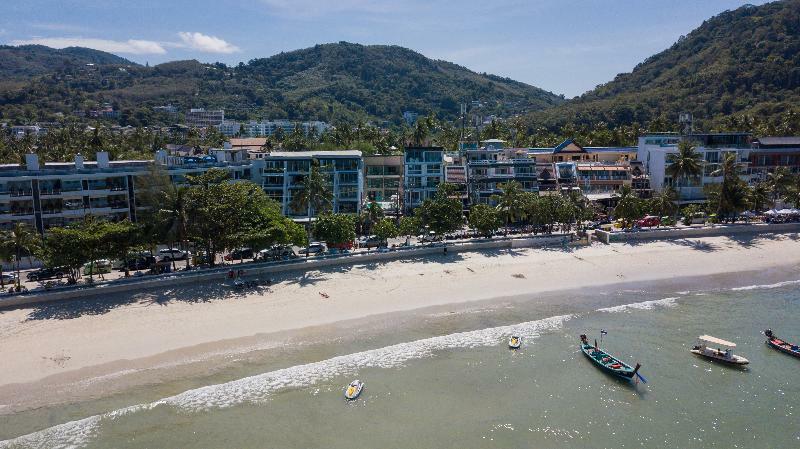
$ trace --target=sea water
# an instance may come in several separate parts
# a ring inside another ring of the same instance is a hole
[[[589,448],[661,447],[780,448],[800,447],[800,361],[766,347],[762,333],[767,327],[789,341],[800,341],[800,282],[784,282],[770,285],[673,292],[658,288],[583,292],[541,300],[502,301],[465,309],[417,312],[384,329],[308,345],[308,349],[242,366],[207,380],[205,385],[139,403],[146,394],[95,401],[78,420],[75,407],[60,407],[19,416],[0,426],[1,447],[159,448],[163,447],[230,448],[482,448],[486,447]],[[640,363],[648,384],[618,380],[596,369],[577,348],[580,333],[601,340],[604,348],[630,364]],[[736,352],[752,361],[745,370],[694,357],[689,350],[701,333],[737,342]],[[342,390],[355,377],[366,383],[358,400],[347,403]],[[506,344],[513,333],[524,338],[521,350],[510,350]]]

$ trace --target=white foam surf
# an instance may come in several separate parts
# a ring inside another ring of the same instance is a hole
[[[651,310],[658,307],[668,308],[669,307],[674,307],[677,305],[676,301],[678,297],[670,297],[657,300],[653,300],[604,308],[597,309],[598,312],[614,313],[627,312],[633,310]]]
[[[772,284],[752,285],[748,286],[738,287],[731,288],[732,291],[744,291],[762,289],[771,289],[778,288],[791,285],[795,285],[800,284],[800,280],[794,280],[790,281],[785,281]]]
[[[234,406],[245,403],[259,403],[267,400],[270,395],[285,389],[305,388],[341,375],[351,374],[362,368],[389,368],[403,366],[407,361],[435,356],[435,352],[444,350],[493,346],[503,343],[513,333],[529,340],[538,337],[541,333],[560,328],[573,315],[565,315],[511,325],[439,336],[336,357],[318,362],[295,366],[215,385],[211,385],[191,390],[147,404],[141,404],[52,427],[10,440],[0,441],[0,449],[21,448],[74,448],[85,446],[96,434],[103,421],[110,421],[122,416],[160,406],[170,406],[189,412]]]

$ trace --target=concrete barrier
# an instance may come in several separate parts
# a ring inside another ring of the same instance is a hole
[[[780,224],[738,224],[718,225],[711,227],[683,228],[666,228],[632,232],[612,232],[599,230],[595,230],[595,237],[604,243],[655,240],[667,240],[685,238],[694,238],[743,234],[782,233],[800,232],[800,223],[784,223]]]
[[[442,243],[429,246],[400,248],[385,252],[375,251],[343,255],[336,255],[306,259],[302,258],[279,262],[251,263],[236,265],[229,265],[217,268],[159,275],[140,278],[126,278],[88,285],[62,287],[12,296],[0,297],[0,309],[30,305],[40,303],[128,292],[138,292],[187,284],[214,281],[223,281],[230,270],[244,270],[247,276],[296,271],[310,271],[335,266],[358,265],[437,254],[454,253],[509,248],[518,248],[566,245],[570,239],[568,234],[560,234],[517,238],[513,237],[488,240],[479,239],[457,243]]]

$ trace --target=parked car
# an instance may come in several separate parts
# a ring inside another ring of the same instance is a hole
[[[112,262],[106,259],[95,260],[95,261],[84,264],[82,271],[84,275],[90,275],[105,274],[110,273],[112,268]]]
[[[156,257],[154,257],[150,251],[136,251],[128,253],[125,259],[114,261],[114,268],[121,271],[130,270],[139,270],[151,268],[156,262]]]
[[[660,217],[656,216],[648,215],[636,221],[636,226],[641,228],[644,227],[648,227],[659,226],[661,222]]]
[[[61,279],[65,275],[65,271],[63,268],[59,267],[52,268],[44,267],[28,273],[26,277],[28,281],[38,281],[56,278]]]
[[[300,249],[298,253],[302,255],[307,255],[305,254],[311,255],[324,253],[327,249],[326,245],[321,242],[311,242],[308,246]]]
[[[365,248],[369,249],[376,248],[382,245],[383,241],[378,237],[373,235],[374,236],[363,236],[358,239],[358,246],[361,248]]]
[[[255,259],[261,261],[279,260],[284,259],[293,258],[297,257],[292,247],[288,245],[274,245],[267,249],[262,250],[258,252]]]
[[[188,252],[179,249],[173,248],[167,248],[159,250],[159,255],[163,261],[181,260],[185,260],[189,256]]]
[[[223,257],[227,261],[233,261],[245,259],[252,259],[254,256],[254,252],[252,248],[237,248],[232,251],[228,254]]]
[[[2,274],[2,278],[3,282],[7,284],[16,282],[17,278],[17,274],[14,272],[3,272]]]

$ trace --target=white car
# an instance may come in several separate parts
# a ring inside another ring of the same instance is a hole
[[[175,248],[168,248],[159,250],[159,255],[163,261],[180,260],[185,260],[189,255],[189,253]]]
[[[17,276],[18,275],[14,272],[5,272],[5,270],[2,274],[2,278],[3,282],[7,284],[11,283],[16,282]]]
[[[297,252],[300,254],[305,255],[307,251],[309,255],[321,253],[324,253],[327,249],[324,243],[318,242],[311,242],[307,248],[302,248]]]

